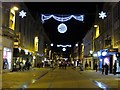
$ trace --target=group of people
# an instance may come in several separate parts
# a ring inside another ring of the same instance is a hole
[[[108,74],[109,67],[108,64],[103,65],[102,63],[102,74],[106,73],[105,74],[105,75],[109,75]],[[116,72],[117,68],[116,63],[114,63],[113,68],[113,74],[116,75]]]
[[[102,73],[103,75],[105,71],[105,75],[108,75],[108,69],[109,67],[107,63],[105,64],[106,65],[102,64]]]
[[[102,66],[102,74],[108,75],[109,67],[109,66],[106,62],[105,66],[103,63]],[[113,73],[115,76],[117,68],[116,66],[116,63],[114,63],[113,68]],[[98,67],[98,66],[99,65],[95,64],[95,69],[97,73]]]
[[[28,57],[25,63],[25,64],[22,62],[17,61],[17,62],[13,64],[13,71],[20,71],[29,70],[31,65],[31,62],[30,64]]]
[[[59,62],[59,68],[63,68],[66,69],[67,65],[67,62],[66,61],[63,61]]]

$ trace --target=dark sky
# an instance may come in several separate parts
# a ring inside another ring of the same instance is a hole
[[[45,30],[45,31],[49,37],[51,41],[56,46],[57,44],[61,44],[65,45],[67,44],[71,44],[72,46],[75,45],[76,42],[81,41],[84,37],[88,30],[90,30],[91,26],[94,21],[95,16],[96,12],[97,9],[99,13],[102,9],[102,4],[104,3],[96,2],[62,2],[64,3],[60,2],[28,2],[24,4],[28,5],[27,6],[29,10],[32,14],[33,15],[37,14],[38,12],[41,17],[41,14],[53,14],[66,15],[64,14],[70,15],[81,14],[85,15],[84,20],[84,22],[81,22],[76,20],[72,18],[72,19],[63,23],[67,25],[67,32],[63,34],[60,34],[57,29],[58,25],[62,22],[59,22],[52,18],[48,20],[47,19],[43,25]],[[61,51],[61,47],[60,49],[56,48],[59,51]],[[72,48],[68,48],[68,51],[72,50],[70,49]]]

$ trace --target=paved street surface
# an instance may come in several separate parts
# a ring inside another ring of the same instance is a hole
[[[44,68],[36,69],[28,71],[22,72],[16,72],[4,73],[3,76],[3,88],[18,88],[16,89],[25,88],[34,88],[32,89],[39,88],[47,88],[45,89],[56,88],[86,88],[90,89],[89,88],[93,89],[94,88],[98,90],[100,90],[100,88],[105,87],[109,88],[113,88],[118,90],[118,87],[120,90],[120,77],[119,77],[116,75],[108,74],[110,75],[103,75],[99,72],[96,72],[93,70],[80,71],[79,68],[73,69],[71,67],[67,67],[67,69],[62,69],[57,68],[53,70],[54,69]],[[107,89],[103,89],[105,90]]]
[[[38,78],[38,77],[43,75],[45,73],[51,70],[50,68],[34,68],[34,69],[27,71],[12,72],[7,73],[3,73],[2,76],[2,87],[5,88],[17,88],[22,87],[20,86],[26,83],[27,83],[27,84],[31,82],[31,80]]]

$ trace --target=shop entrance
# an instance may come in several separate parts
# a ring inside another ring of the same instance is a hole
[[[7,69],[10,70],[11,69],[12,57],[12,50],[10,48],[6,48],[6,46],[3,50],[3,69]]]

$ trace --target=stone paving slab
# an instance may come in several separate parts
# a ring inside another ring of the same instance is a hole
[[[33,69],[28,71],[24,71],[14,72],[3,73],[2,78],[2,88],[17,88],[21,86],[23,84],[29,82],[33,79],[37,78],[38,77],[44,73],[52,69],[48,68],[35,68]]]
[[[112,88],[116,88],[120,89],[120,74],[115,74],[117,75],[112,74],[104,75],[99,71],[96,72],[95,70],[88,70],[80,71],[79,68],[78,68],[74,69],[74,70],[81,74],[85,74],[83,75],[88,76],[89,74],[90,79],[94,79],[95,80],[103,83]]]

